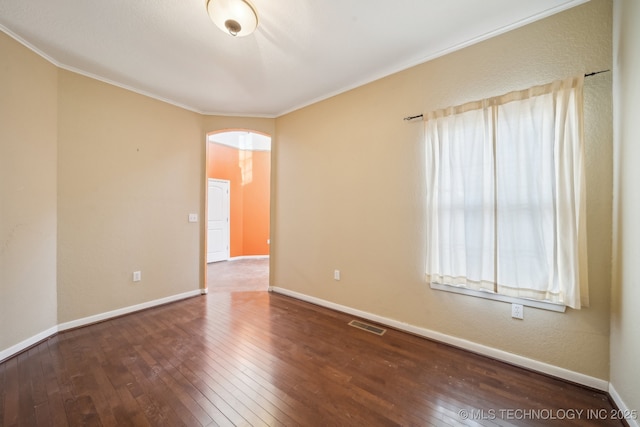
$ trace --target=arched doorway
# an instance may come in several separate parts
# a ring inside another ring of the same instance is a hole
[[[271,137],[257,131],[233,129],[208,133],[207,140],[206,176],[207,180],[206,217],[206,290],[229,290],[233,291],[268,290],[268,270],[270,250],[270,197]]]

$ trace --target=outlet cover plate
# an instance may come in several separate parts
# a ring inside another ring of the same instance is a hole
[[[523,305],[514,303],[512,305],[512,318],[519,319],[523,319]]]

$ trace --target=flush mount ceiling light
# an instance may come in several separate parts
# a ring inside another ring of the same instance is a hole
[[[244,0],[207,0],[206,5],[208,13],[213,22],[224,32],[236,37],[242,37],[251,34],[256,28],[258,24],[258,19],[256,11],[248,1]]]

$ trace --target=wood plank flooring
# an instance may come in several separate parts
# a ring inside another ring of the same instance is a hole
[[[0,426],[428,426],[482,425],[486,426],[555,425],[624,425],[609,416],[614,409],[607,395],[391,329],[381,337],[346,325],[353,317],[268,292],[214,292],[59,334],[0,365]]]
[[[246,292],[247,291],[267,291],[269,287],[269,257],[265,258],[258,258],[238,259],[226,261],[215,262],[207,264],[207,286],[210,291]]]

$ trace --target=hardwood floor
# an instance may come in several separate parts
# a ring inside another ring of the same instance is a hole
[[[264,291],[268,290],[269,284],[269,258],[251,258],[217,262],[207,264],[207,286],[209,291],[227,291],[231,292],[248,291]]]
[[[5,426],[182,426],[237,425],[248,426],[342,426],[569,425],[624,425],[610,416],[613,409],[607,395],[394,330],[379,336],[346,325],[352,317],[276,294],[264,292],[216,292],[59,334],[0,365],[0,425]]]

